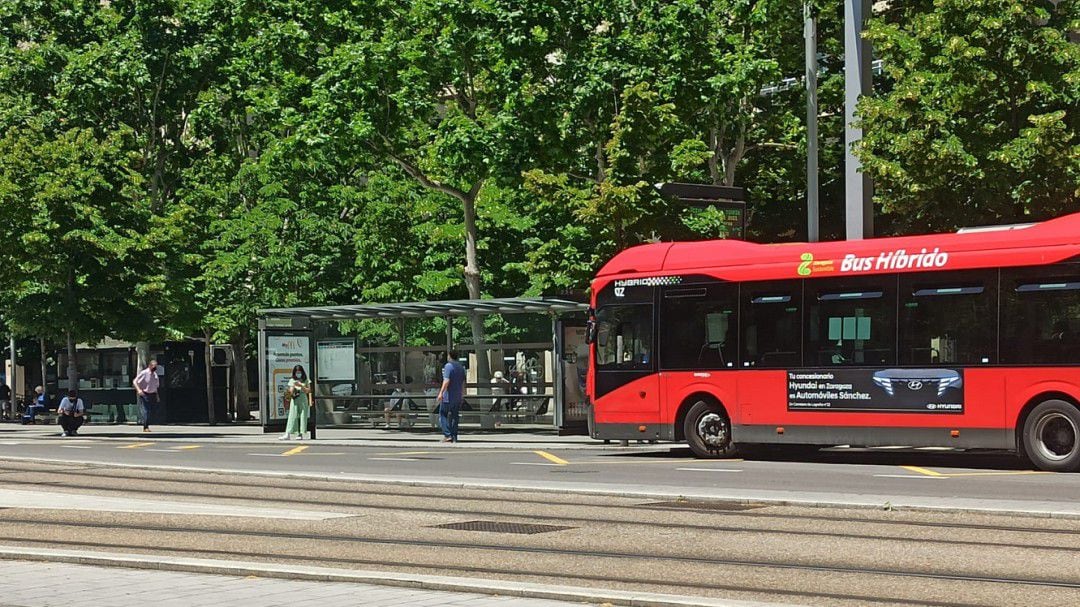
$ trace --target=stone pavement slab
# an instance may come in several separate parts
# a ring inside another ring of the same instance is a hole
[[[16,594],[0,593],[0,607],[50,607],[54,605],[86,604],[107,607],[142,607],[150,603],[156,607],[215,605],[242,605],[295,607],[302,599],[313,607],[356,605],[383,607],[399,606],[439,607],[453,605],[561,607],[577,604],[623,605],[633,607],[793,607],[787,604],[545,584],[503,580],[396,572],[372,571],[172,556],[0,546],[0,579],[26,579],[29,583],[18,586]],[[68,578],[42,575],[40,567],[48,567],[50,571],[79,571],[82,566],[98,570],[96,574],[76,577],[74,583],[90,585],[82,591],[104,592],[100,602],[71,594],[80,588],[63,585]],[[307,595],[292,591],[294,583],[314,584],[319,594]],[[33,575],[6,572],[9,562],[29,567]],[[240,602],[221,600],[225,590]],[[158,581],[157,574],[185,577]],[[110,578],[106,584],[96,581],[104,572]],[[266,586],[247,585],[249,580],[258,580]],[[195,588],[210,588],[205,594]],[[350,589],[356,587],[361,600]],[[14,599],[38,601],[21,603]]]
[[[187,607],[233,605],[248,607],[356,607],[396,607],[400,606],[427,607],[567,607],[575,603],[537,599],[390,587],[338,582],[318,582],[247,577],[243,578],[194,573],[147,570],[132,570],[70,564],[16,561],[0,561],[0,577],[8,587],[0,600],[1,607],[44,607],[78,605],[93,605],[99,607],[143,607],[149,604],[159,607]],[[24,579],[49,580],[48,584],[23,585],[16,582]]]

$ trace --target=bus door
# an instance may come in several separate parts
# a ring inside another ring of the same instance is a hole
[[[597,328],[595,350],[595,422],[602,424],[651,425],[659,422],[659,380],[656,372],[655,349],[653,287],[637,287],[634,294],[628,289],[621,291],[623,300],[599,306],[596,313]]]

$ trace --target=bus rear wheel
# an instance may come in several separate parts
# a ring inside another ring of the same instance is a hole
[[[692,405],[686,414],[683,427],[684,434],[694,455],[700,458],[717,458],[732,454],[731,431],[730,421],[722,408],[715,404],[704,400],[699,400]]]
[[[1080,410],[1066,401],[1054,399],[1045,401],[1035,407],[1025,421],[1022,433],[1024,452],[1028,459],[1040,470],[1060,472],[1071,472],[1080,469]]]

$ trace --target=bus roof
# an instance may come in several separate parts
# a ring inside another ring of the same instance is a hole
[[[962,269],[1049,264],[1080,256],[1080,212],[1028,226],[999,231],[987,230],[968,232],[811,243],[760,244],[734,240],[719,240],[647,244],[630,248],[618,254],[600,269],[594,289],[617,277],[646,276],[661,274],[701,274],[729,280],[762,280],[917,271]]]

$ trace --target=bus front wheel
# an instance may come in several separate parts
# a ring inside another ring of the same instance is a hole
[[[699,400],[691,406],[686,415],[683,428],[685,436],[694,455],[700,458],[719,458],[732,452],[730,420],[721,408],[715,404],[703,400]]]
[[[1042,402],[1033,409],[1025,421],[1022,433],[1024,452],[1028,459],[1040,470],[1060,472],[1071,472],[1080,469],[1080,410],[1066,401],[1054,399]]]

